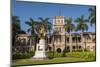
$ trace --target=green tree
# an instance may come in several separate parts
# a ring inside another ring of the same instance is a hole
[[[26,21],[25,24],[26,24],[31,28],[28,28],[27,32],[30,32],[33,37],[34,35],[35,37],[36,33],[35,29],[36,31],[36,27],[38,23],[38,22],[34,20],[31,18],[30,17],[29,21]]]
[[[65,23],[66,21],[64,28],[65,26],[65,31],[69,34],[69,38],[70,46],[70,52],[72,52],[72,40],[71,33],[75,28],[75,26],[72,22],[72,18],[67,18],[69,19],[65,19]],[[65,50],[66,48],[66,32],[65,34]]]
[[[17,46],[19,46],[21,44],[19,40],[17,40],[17,35],[20,34],[26,34],[26,32],[25,31],[21,29],[20,22],[20,18],[17,16],[12,16],[12,51],[14,52],[18,51]],[[17,50],[16,51],[16,49],[17,49]]]
[[[77,22],[77,26],[76,29],[77,31],[81,31],[81,45],[83,52],[84,50],[83,45],[84,47],[83,40],[83,32],[88,30],[88,26],[86,22],[89,20],[85,19],[84,20],[84,15],[79,16],[81,17],[76,18],[75,22]]]
[[[90,7],[92,8],[88,8],[90,9],[88,10],[90,14],[88,19],[89,19],[90,24],[91,26],[96,23],[96,7]]]
[[[20,26],[20,20],[18,16],[12,16],[12,45],[14,45],[16,39],[16,35],[21,31]]]
[[[36,32],[36,28],[38,24],[38,22],[34,20],[31,18],[30,17],[29,21],[26,21],[25,24],[26,24],[30,27],[27,29],[27,32],[30,32],[32,36],[32,38],[30,40],[30,46],[32,46],[31,43],[33,41],[35,46],[34,50],[36,50],[36,43],[38,38],[37,37]]]

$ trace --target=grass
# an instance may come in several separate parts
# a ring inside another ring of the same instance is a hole
[[[75,62],[88,61],[86,60],[81,58],[77,58],[67,57],[61,57],[52,59],[44,60],[34,60],[31,58],[32,59],[28,59],[14,60],[12,64],[12,65],[16,66],[17,65],[31,65],[34,64],[32,65],[36,64],[34,65],[39,64],[48,64],[52,63],[50,64],[55,63],[60,63],[71,62]],[[87,60],[90,61],[92,60]]]
[[[55,64],[55,63],[69,63],[69,62],[87,62],[87,61],[95,61],[94,57],[95,58],[95,56],[92,56],[92,58],[91,58],[91,53],[92,55],[95,55],[95,53],[94,52],[85,52],[83,53],[83,52],[71,52],[71,53],[66,53],[67,57],[62,57],[59,55],[59,57],[57,57],[58,56],[58,53],[57,56],[52,59],[47,59],[47,60],[34,60],[35,59],[29,58],[29,59],[17,59],[12,61],[12,66],[21,66],[21,65],[37,65],[37,64]],[[88,57],[88,56],[90,56]],[[89,58],[90,57],[90,59]],[[93,58],[93,59],[92,59]]]

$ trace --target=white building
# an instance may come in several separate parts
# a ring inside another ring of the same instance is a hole
[[[65,48],[65,40],[66,42],[66,49],[69,50],[70,50],[70,49],[69,34],[66,34],[66,40],[65,38],[65,34],[64,23],[65,25],[64,18],[66,17],[62,16],[55,16],[53,19],[53,28],[54,32],[53,36],[52,36],[48,39],[48,43],[49,47],[48,50],[53,51],[53,47],[55,52],[56,50],[58,53],[58,51],[62,52]],[[82,50],[82,48],[86,49],[85,48],[90,51],[95,51],[96,45],[96,36],[95,32],[84,32],[83,35],[83,46],[81,46],[81,37],[79,33],[72,33],[71,37],[72,35],[71,39],[72,37],[71,41],[72,40],[71,48],[72,46],[72,51],[78,50]],[[17,38],[17,39],[22,41],[25,40],[25,41],[30,43],[29,44],[28,46],[31,46],[33,50],[35,44],[34,41],[33,39],[32,41],[32,37],[25,34],[19,34]]]

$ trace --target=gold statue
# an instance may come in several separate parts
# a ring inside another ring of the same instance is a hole
[[[40,39],[44,39],[45,37],[45,29],[43,25],[44,24],[42,24],[39,30],[39,35]]]

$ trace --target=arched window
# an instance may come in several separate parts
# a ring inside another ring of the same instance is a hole
[[[57,48],[57,52],[60,53],[61,53],[61,48]]]
[[[69,50],[69,46],[67,46],[67,50]]]
[[[80,49],[83,47],[79,46],[79,50]]]
[[[68,44],[69,42],[69,38],[66,38],[67,42]]]
[[[77,47],[73,46],[73,50],[74,49]]]
[[[49,45],[49,51],[53,50],[52,49]]]

